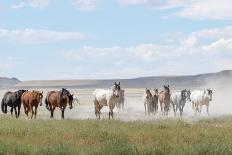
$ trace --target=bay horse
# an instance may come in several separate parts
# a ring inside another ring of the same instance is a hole
[[[151,113],[152,99],[152,94],[150,90],[151,89],[146,88],[145,91],[144,95],[143,93],[143,98],[145,113],[146,116],[148,112],[149,115]]]
[[[21,98],[21,102],[23,103],[25,113],[28,117],[28,113],[31,112],[32,116],[31,114],[31,119],[32,119],[34,115],[35,120],[36,118],[38,105],[42,106],[42,104],[43,92],[41,92],[33,90],[32,92],[30,91],[24,92]],[[34,110],[33,108],[34,106]]]
[[[120,90],[121,90],[120,83],[120,81],[118,85],[116,82],[115,82],[111,88],[106,90],[104,89],[97,89],[93,92],[94,100],[95,114],[98,119],[100,119],[100,112],[104,105],[109,107],[109,120],[111,116],[113,119],[114,115],[113,110],[118,101]]]
[[[161,110],[163,113],[163,115],[168,115],[168,113],[170,105],[170,92],[169,85],[167,86],[164,85],[163,88],[164,86],[164,90],[159,93],[159,100],[161,108]]]
[[[212,102],[212,98],[213,92],[211,89],[208,89],[203,91],[197,90],[196,90],[192,92],[190,97],[191,99],[193,109],[195,113],[195,115],[196,115],[198,111],[200,115],[201,114],[202,106],[205,105],[206,105],[207,111],[208,116],[209,114],[209,104],[211,100]],[[199,107],[200,105],[200,109]]]
[[[61,118],[62,119],[64,119],[64,112],[66,108],[67,104],[69,104],[69,108],[72,109],[73,107],[73,93],[71,96],[71,94],[67,89],[63,88],[61,89],[63,90],[57,91],[52,91],[48,92],[46,98],[45,97],[45,102],[47,110],[49,110],[51,113],[50,118],[54,118],[54,111],[56,107],[59,107],[62,113]]]
[[[7,112],[7,106],[11,107],[11,115],[13,114],[13,110],[15,111],[15,115],[17,119],[18,118],[20,114],[21,104],[21,97],[23,93],[27,91],[22,89],[23,90],[19,90],[14,92],[9,92],[11,91],[6,92],[1,102],[1,106],[2,112],[6,114]],[[18,110],[16,109],[17,107],[18,109]]]

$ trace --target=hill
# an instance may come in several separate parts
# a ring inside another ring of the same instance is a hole
[[[185,87],[187,88],[207,86],[227,86],[232,84],[232,70],[226,70],[215,73],[208,73],[195,75],[177,76],[159,76],[143,77],[131,79],[120,79],[98,80],[47,80],[27,81],[23,81],[16,84],[15,87],[19,88],[49,88],[53,87],[57,88],[61,87],[74,88],[106,88],[111,87],[112,83],[120,81],[122,84],[124,88],[142,88],[146,87],[150,88],[151,87],[153,88],[160,87],[164,84],[168,84],[172,86],[173,87]]]

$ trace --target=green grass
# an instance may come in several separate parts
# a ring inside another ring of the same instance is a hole
[[[180,120],[171,120],[167,119],[148,121],[123,122],[114,120],[103,120],[99,121],[95,120],[66,120],[62,121],[58,120],[34,120],[30,121],[22,119],[9,118],[1,115],[0,118],[0,155],[15,154],[22,155],[31,154],[40,155],[56,154],[54,155],[79,154],[126,154],[155,154],[159,155],[166,154],[190,154],[197,154],[201,155],[208,154],[232,154],[232,117],[225,117],[205,119],[192,123],[188,123]]]

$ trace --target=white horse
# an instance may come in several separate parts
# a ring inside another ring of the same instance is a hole
[[[118,100],[119,94],[121,88],[120,87],[120,81],[118,85],[116,82],[115,82],[111,89],[106,89],[108,90],[102,89],[97,89],[93,92],[94,98],[95,113],[96,117],[100,119],[100,110],[101,110],[103,106],[109,106],[109,120],[111,115],[112,119],[114,115],[113,113],[113,110],[115,106],[116,105]]]
[[[145,111],[145,116],[147,113],[147,111],[149,115],[151,113],[152,99],[153,101],[152,95],[150,91],[151,90],[146,88],[145,92],[142,97],[143,99]]]
[[[203,105],[206,105],[207,109],[208,116],[209,114],[209,102],[212,101],[212,95],[213,93],[211,89],[208,89],[203,91],[197,90],[193,91],[191,94],[190,99],[191,97],[192,107],[196,115],[197,112],[199,112],[200,115],[202,108]],[[199,107],[200,105],[200,109]]]
[[[170,101],[173,107],[174,115],[176,116],[177,109],[179,109],[180,113],[181,117],[182,116],[184,107],[186,102],[187,102],[187,100],[191,101],[190,96],[191,92],[190,94],[190,90],[187,90],[185,89],[179,92],[175,92],[171,93]]]

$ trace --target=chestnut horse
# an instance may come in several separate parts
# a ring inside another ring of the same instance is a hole
[[[164,90],[159,93],[159,100],[161,108],[161,110],[163,113],[163,115],[168,115],[168,113],[170,105],[170,92],[169,85],[167,86],[164,85]]]
[[[61,119],[64,119],[64,112],[66,108],[67,104],[69,104],[71,110],[73,107],[73,95],[71,95],[69,91],[63,88],[62,89],[61,91],[52,91],[48,92],[45,100],[46,107],[51,113],[50,118],[54,118],[53,113],[54,115],[54,111],[56,107],[59,107],[61,111],[62,112]]]
[[[32,92],[30,91],[28,91],[24,93],[23,94],[21,98],[21,101],[23,104],[25,112],[25,113],[28,117],[28,113],[31,112],[32,116],[31,114],[31,119],[32,119],[34,115],[34,117],[36,120],[37,110],[39,104],[39,102],[41,107],[42,105],[43,92],[41,92],[33,90]],[[33,108],[34,106],[35,110]]]

